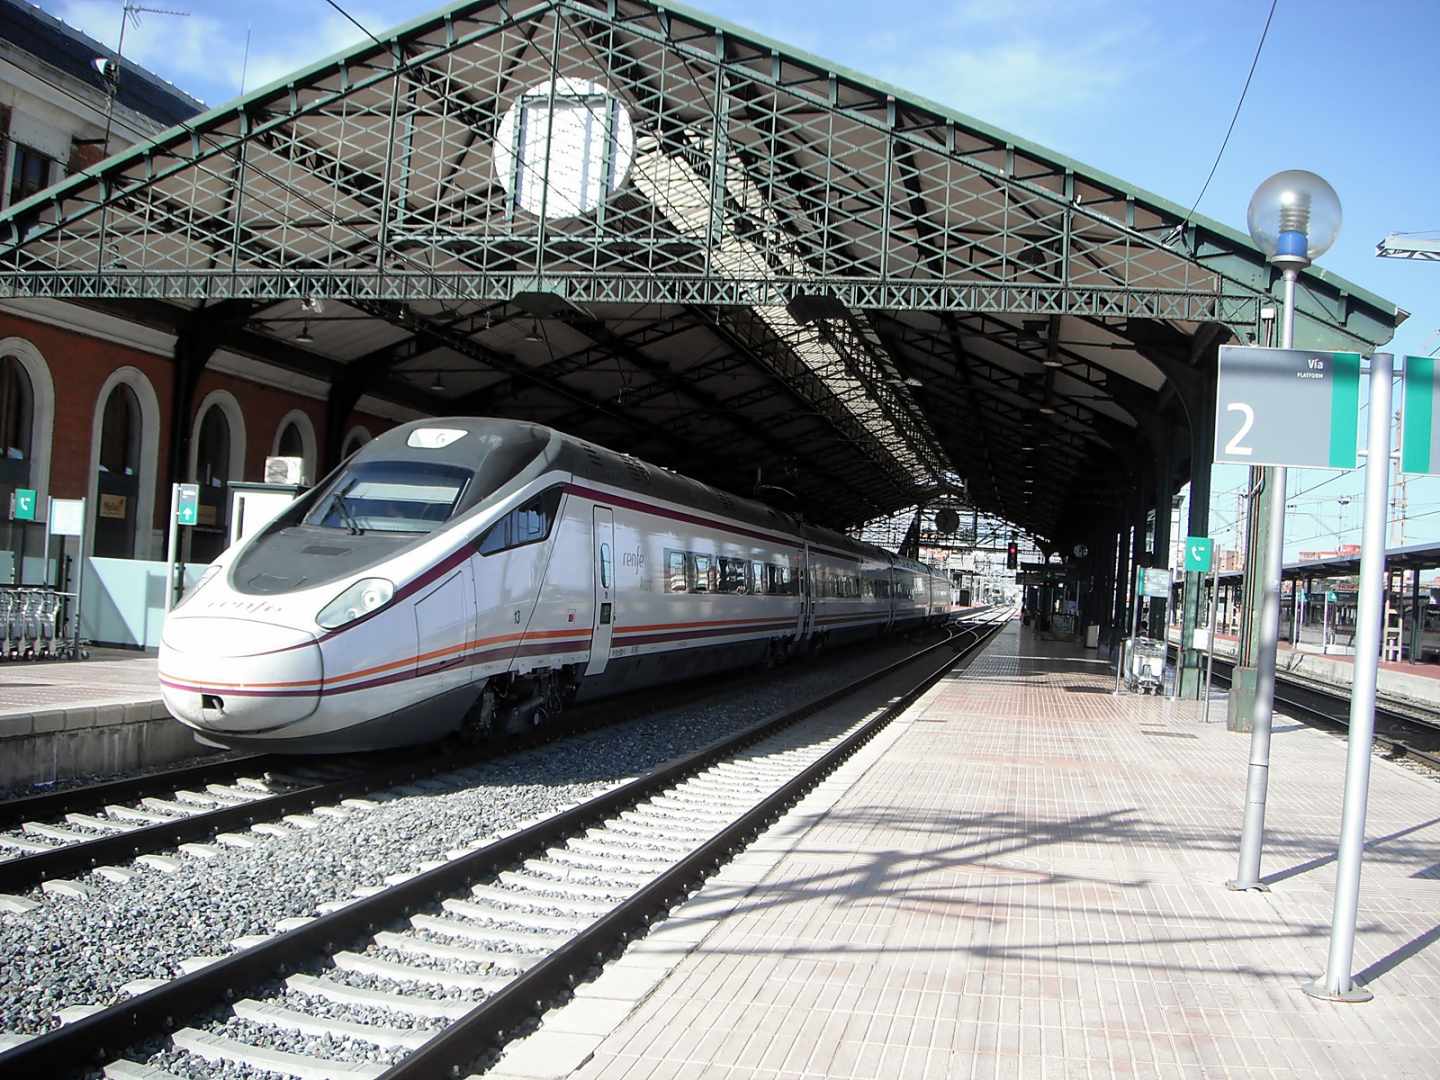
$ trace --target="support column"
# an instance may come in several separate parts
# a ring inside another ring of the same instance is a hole
[[[1218,367],[1218,344],[1205,349],[1199,368],[1197,385],[1183,397],[1189,422],[1190,492],[1187,520],[1187,536],[1206,537],[1210,535],[1209,517],[1214,447],[1215,401],[1215,380]],[[1196,628],[1207,623],[1202,602],[1210,575],[1192,571],[1185,575],[1178,682],[1178,696],[1199,700],[1204,692],[1204,652],[1194,646]],[[1218,597],[1209,597],[1209,604],[1218,603]]]
[[[1168,569],[1170,559],[1171,525],[1173,512],[1172,461],[1171,438],[1167,432],[1161,432],[1156,441],[1156,456],[1154,478],[1155,521],[1152,556],[1150,566],[1157,569]],[[1164,641],[1167,629],[1169,597],[1163,601],[1150,604],[1149,635]]]
[[[1228,699],[1227,729],[1236,732],[1251,732],[1257,680],[1255,660],[1260,648],[1260,613],[1265,591],[1263,567],[1264,555],[1269,543],[1271,502],[1277,498],[1283,502],[1286,492],[1277,490],[1273,468],[1251,468],[1252,489],[1258,480],[1261,490],[1249,500],[1246,560],[1242,602],[1243,610],[1238,662],[1232,673],[1231,692]]]
[[[324,477],[340,463],[346,424],[361,395],[361,388],[357,381],[351,378],[338,376],[332,381],[326,401],[326,416],[319,475]]]

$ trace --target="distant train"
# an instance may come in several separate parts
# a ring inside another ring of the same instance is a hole
[[[905,631],[943,620],[954,612],[950,579],[928,567],[540,425],[503,419],[450,418],[406,424],[372,440],[255,536],[221,555],[166,620],[158,667],[166,705],[205,742],[225,747],[311,754],[389,748],[544,723],[568,702],[731,668],[764,665],[830,642]]]

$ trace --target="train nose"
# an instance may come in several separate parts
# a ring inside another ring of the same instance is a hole
[[[194,617],[170,618],[165,625],[158,664],[163,697],[172,714],[199,730],[216,734],[257,734],[280,728],[308,717],[317,707],[323,676],[323,660],[313,635],[295,629],[241,619]]]

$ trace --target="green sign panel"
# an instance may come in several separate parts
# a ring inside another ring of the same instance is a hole
[[[1184,568],[1186,572],[1208,572],[1212,569],[1213,549],[1213,540],[1209,537],[1193,537],[1187,537],[1185,544],[1185,563]]]
[[[1435,400],[1440,383],[1437,379],[1436,358],[1410,356],[1405,359],[1404,388],[1404,423],[1401,456],[1401,470],[1405,472],[1440,474],[1440,404]]]
[[[1215,462],[1257,466],[1280,466],[1348,469],[1356,466],[1361,355],[1357,354],[1229,346],[1220,347],[1216,419]]]
[[[37,494],[34,489],[15,489],[13,500],[12,518],[15,520],[34,521],[36,514]]]
[[[1329,590],[1326,595],[1327,601],[1331,603],[1338,603],[1338,593],[1334,590]]]
[[[1169,598],[1172,582],[1170,570],[1161,568],[1148,568],[1140,567],[1138,571],[1138,591],[1140,595],[1151,598]]]
[[[196,524],[198,519],[199,499],[199,486],[195,484],[180,484],[176,509],[176,520],[179,525],[192,526]]]

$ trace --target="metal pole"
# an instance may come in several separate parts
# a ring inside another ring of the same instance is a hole
[[[1322,612],[1322,655],[1328,655],[1329,633],[1329,623],[1330,591],[1327,585],[1325,595],[1324,604]]]
[[[72,641],[73,651],[70,659],[80,659],[80,651],[82,607],[84,575],[86,529],[88,520],[88,499],[81,499],[80,530],[77,540],[77,549],[75,579],[74,585],[75,601]]]
[[[1215,637],[1217,630],[1217,613],[1219,600],[1218,581],[1218,561],[1212,561],[1209,621],[1207,644],[1206,674],[1204,685],[1204,704],[1202,722],[1208,722],[1208,718],[1213,672],[1213,663],[1215,648]]]
[[[1259,618],[1259,645],[1255,659],[1256,683],[1253,706],[1251,740],[1245,811],[1236,878],[1227,884],[1233,890],[1269,890],[1259,879],[1264,830],[1279,628],[1280,591],[1282,578],[1287,470],[1283,467],[1265,468],[1266,485],[1270,484],[1266,542],[1263,553],[1262,591]],[[1281,327],[1281,349],[1292,348],[1293,335],[1295,286],[1299,270],[1288,266],[1283,269],[1284,303]]]
[[[1304,988],[1309,995],[1335,1001],[1368,1001],[1374,996],[1370,991],[1354,985],[1351,977],[1373,737],[1375,702],[1385,582],[1385,530],[1390,462],[1390,421],[1393,356],[1378,353],[1371,358],[1369,411],[1360,578],[1347,750],[1347,768],[1337,864],[1336,888],[1326,971],[1322,980]]]
[[[168,613],[174,607],[177,550],[178,544],[178,532],[177,519],[179,495],[179,483],[171,483],[171,500],[168,524],[167,545],[165,604],[164,610]]]

